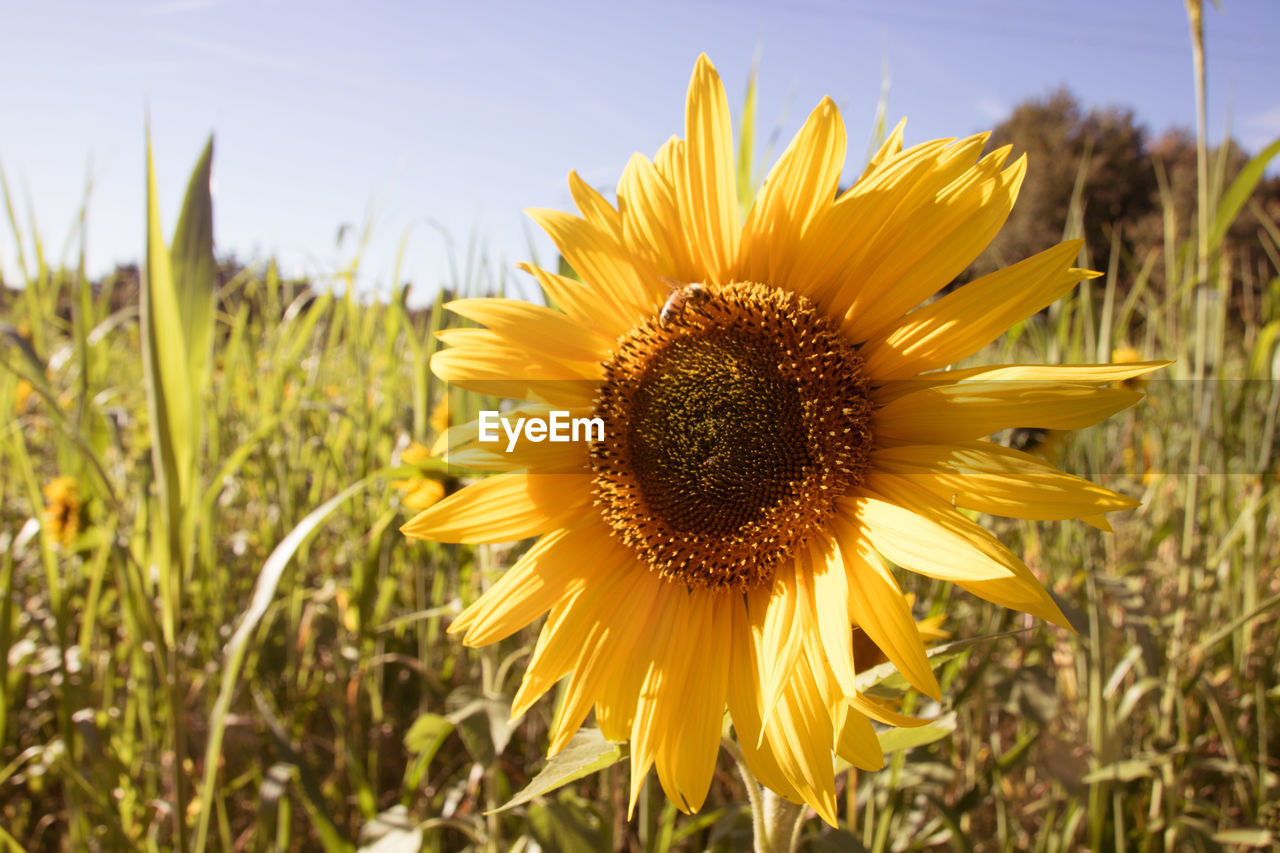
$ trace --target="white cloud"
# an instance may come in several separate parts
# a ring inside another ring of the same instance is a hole
[[[1275,139],[1280,137],[1280,103],[1246,116],[1240,121],[1240,141],[1246,150],[1255,153]]]
[[[990,95],[980,95],[975,101],[974,105],[979,115],[991,122],[999,122],[1007,119],[1012,111],[1011,105],[1000,98]]]

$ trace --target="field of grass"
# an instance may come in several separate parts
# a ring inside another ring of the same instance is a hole
[[[739,850],[752,844],[748,792],[725,751],[703,813],[680,816],[651,780],[632,821],[625,818],[626,767],[585,747],[605,768],[546,795],[495,813],[543,767],[551,702],[511,725],[507,712],[536,632],[473,651],[444,632],[451,618],[485,588],[522,547],[435,546],[403,538],[410,484],[456,489],[455,474],[404,451],[433,439],[447,411],[457,423],[473,403],[452,396],[427,370],[443,311],[409,311],[402,290],[387,304],[353,295],[358,258],[315,292],[282,281],[272,266],[243,270],[217,288],[208,233],[207,159],[200,161],[170,250],[155,210],[146,260],[151,286],[127,305],[76,269],[50,264],[38,238],[8,209],[26,279],[0,315],[0,590],[0,850],[123,850]],[[1276,426],[1280,410],[1280,226],[1258,234],[1272,263],[1240,271],[1220,239],[1251,185],[1215,182],[1206,161],[1197,238],[1146,261],[1094,246],[1079,264],[1107,272],[980,354],[978,362],[1105,362],[1121,345],[1175,363],[1147,384],[1148,400],[1092,430],[1047,438],[1039,450],[1067,470],[1142,500],[1140,509],[1114,515],[1109,535],[1081,524],[984,520],[1056,594],[1079,634],[1046,626],[923,578],[903,577],[921,616],[940,616],[955,640],[1002,634],[937,657],[944,705],[911,707],[926,716],[954,713],[955,730],[928,744],[896,751],[884,771],[840,776],[841,830],[807,819],[800,838],[809,850],[1211,850],[1280,844],[1280,516]],[[450,286],[455,296],[501,292],[505,275],[469,253]]]

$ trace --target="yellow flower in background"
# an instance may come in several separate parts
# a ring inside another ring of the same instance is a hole
[[[782,156],[743,215],[738,204],[730,115],[721,81],[705,56],[698,61],[688,93],[685,139],[673,138],[651,160],[635,154],[618,182],[616,206],[571,173],[569,186],[582,215],[531,210],[582,282],[526,265],[558,310],[506,299],[461,299],[450,309],[487,327],[447,330],[432,370],[460,387],[531,401],[512,414],[535,416],[556,409],[604,421],[604,438],[588,443],[517,442],[510,454],[478,440],[477,424],[455,427],[441,443],[453,464],[498,472],[423,511],[403,528],[408,536],[452,543],[540,540],[450,627],[472,646],[499,641],[550,611],[512,709],[518,716],[561,678],[569,679],[551,731],[551,754],[563,748],[591,711],[606,738],[631,741],[631,801],[652,766],[669,798],[685,812],[701,807],[713,775],[726,708],[750,769],[762,783],[835,823],[833,753],[859,768],[878,769],[884,761],[871,720],[896,726],[919,723],[856,689],[866,647],[855,643],[855,626],[921,693],[941,697],[894,566],[956,583],[981,598],[1067,626],[1065,617],[1026,565],[961,509],[1032,519],[1098,517],[1136,502],[982,438],[1015,425],[1078,430],[1133,404],[1141,395],[1109,384],[1157,368],[1159,364],[989,367],[944,371],[1095,274],[1070,267],[1079,241],[1064,243],[925,304],[981,252],[1009,215],[1026,166],[1005,147],[983,156],[987,135],[903,147],[900,125],[849,191],[837,193],[847,140],[835,103],[824,98]]]
[[[15,396],[14,409],[16,415],[22,415],[26,412],[34,394],[34,389],[30,382],[25,379],[19,379],[15,387]]]
[[[450,417],[447,394],[433,407],[429,416],[429,426],[433,435],[438,436],[446,432],[450,424]]]
[[[1142,362],[1141,355],[1135,348],[1128,346],[1123,346],[1114,349],[1112,355],[1112,362],[1118,364],[1130,364]],[[1140,375],[1118,380],[1118,386],[1140,391],[1144,390],[1148,383],[1148,376]]]
[[[72,477],[59,475],[42,488],[46,503],[42,518],[42,523],[51,539],[59,542],[64,546],[70,546],[80,528],[81,501],[79,497],[77,481]]]
[[[446,484],[436,472],[423,470],[419,476],[391,482],[391,486],[405,493],[402,502],[408,509],[424,510],[438,502],[445,496],[447,489]],[[419,443],[414,442],[401,453],[401,464],[419,466],[432,458],[430,452]]]

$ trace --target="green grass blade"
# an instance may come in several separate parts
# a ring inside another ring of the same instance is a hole
[[[748,208],[755,193],[754,174],[755,111],[759,57],[758,51],[753,60],[748,79],[741,118],[737,156],[737,192],[740,205],[744,211]]]
[[[1210,247],[1220,245],[1230,227],[1264,175],[1268,165],[1280,152],[1280,138],[1277,138],[1261,152],[1250,160],[1233,181],[1219,203],[1213,219],[1209,242]]]
[[[225,649],[220,688],[210,719],[203,778],[201,786],[199,817],[194,846],[197,853],[203,852],[207,838],[209,817],[213,808],[219,755],[231,702],[236,689],[250,638],[271,603],[283,572],[296,552],[326,518],[339,508],[343,503],[386,472],[379,471],[354,483],[307,515],[275,548],[264,563],[259,575],[250,604]]]
[[[193,389],[201,389],[206,385],[213,338],[214,312],[215,264],[213,250],[212,207],[210,180],[213,141],[210,137],[191,176],[171,248],[171,268],[178,295],[178,308],[186,351],[188,379]],[[190,402],[199,405],[198,393]],[[199,424],[201,419],[193,418],[195,424]]]
[[[147,205],[146,258],[140,291],[140,303],[143,365],[151,423],[153,460],[160,500],[170,526],[170,533],[176,537],[183,489],[183,472],[190,470],[192,448],[188,442],[191,388],[185,380],[186,348],[170,254],[163,238],[153,157],[148,130],[146,162]]]

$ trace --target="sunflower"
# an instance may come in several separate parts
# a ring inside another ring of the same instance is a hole
[[[987,134],[902,148],[901,124],[850,189],[838,192],[847,139],[836,105],[823,99],[743,212],[738,202],[729,110],[720,78],[702,55],[688,89],[685,138],[667,141],[652,160],[635,154],[619,179],[616,206],[571,172],[568,182],[581,215],[531,209],[581,281],[526,265],[556,309],[506,299],[464,299],[448,307],[484,327],[447,330],[431,366],[438,377],[464,388],[527,401],[507,417],[545,418],[552,409],[603,422],[592,442],[540,443],[526,430],[511,449],[481,441],[477,423],[454,427],[437,445],[453,464],[497,472],[422,512],[402,529],[410,537],[471,544],[541,538],[449,628],[471,646],[500,641],[550,611],[511,710],[518,717],[562,677],[569,679],[551,730],[550,754],[562,749],[591,712],[609,740],[630,742],[631,805],[652,766],[669,798],[683,811],[700,809],[713,776],[726,709],[749,768],[762,783],[835,824],[833,753],[859,768],[879,769],[884,761],[873,725],[920,723],[856,689],[855,628],[881,649],[913,687],[936,700],[941,695],[895,568],[953,582],[983,599],[1069,627],[1061,611],[1025,564],[962,510],[1031,519],[1097,518],[1137,502],[1060,471],[1041,459],[981,439],[1013,425],[1079,430],[1136,402],[1139,393],[1109,386],[1159,364],[942,368],[972,354],[1095,274],[1071,267],[1080,243],[1066,242],[921,306],[965,268],[995,235],[1010,212],[1026,167],[1005,148],[983,155]]]

